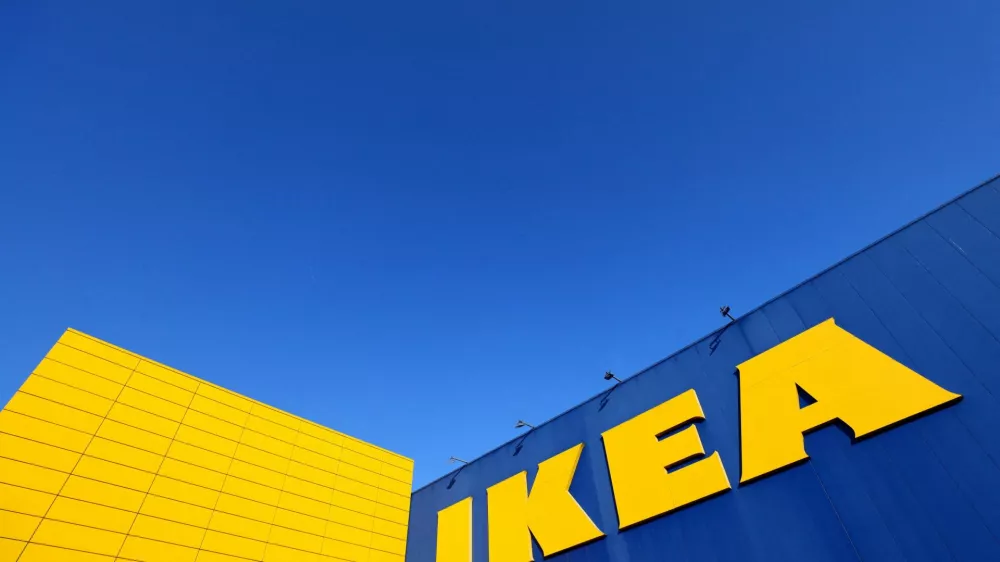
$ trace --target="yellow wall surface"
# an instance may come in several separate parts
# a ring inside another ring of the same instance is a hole
[[[0,562],[110,562],[116,560],[160,562],[241,562],[247,560],[274,562],[403,562],[412,476],[411,460],[283,412],[73,330],[68,330],[0,413]]]

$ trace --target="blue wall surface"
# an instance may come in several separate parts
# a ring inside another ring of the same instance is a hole
[[[466,497],[473,496],[473,562],[488,562],[486,488],[525,469],[532,480],[538,463],[581,442],[586,443],[570,491],[607,537],[549,558],[560,562],[637,561],[788,560],[1000,560],[1000,268],[1000,179],[977,188],[696,343],[600,395],[413,494],[406,561],[429,562],[435,560],[437,511]],[[959,403],[856,443],[837,426],[823,428],[805,437],[810,461],[739,487],[738,364],[831,317],[843,328],[945,388],[965,396]],[[604,431],[690,388],[695,388],[707,418],[698,425],[706,451],[719,450],[734,490],[620,533],[600,434]],[[535,560],[543,559],[535,544]]]

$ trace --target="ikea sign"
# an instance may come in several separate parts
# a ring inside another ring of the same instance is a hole
[[[860,438],[961,399],[842,329],[831,318],[781,344],[738,365],[741,445],[740,486],[808,458],[803,433],[838,419]],[[706,453],[694,422],[705,419],[696,391],[689,390],[602,433],[620,531],[731,489],[719,452]],[[583,447],[582,443],[541,462],[529,492],[525,470],[487,488],[488,542],[489,562],[532,562],[532,535],[546,557],[605,536],[568,491]],[[468,497],[438,512],[436,562],[472,562],[472,497]],[[800,407],[799,388],[815,398],[815,403]],[[679,468],[670,468],[690,460],[696,460]]]

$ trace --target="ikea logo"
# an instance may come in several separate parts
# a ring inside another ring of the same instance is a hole
[[[838,419],[861,438],[962,398],[949,392],[842,329],[830,319],[738,366],[741,446],[741,485],[808,458],[803,433]],[[689,390],[602,433],[620,531],[731,489],[719,452],[706,453],[694,422],[705,419],[696,391]],[[488,542],[489,562],[532,562],[532,535],[546,557],[605,536],[568,491],[583,447],[581,443],[540,463],[530,492],[524,471],[487,488]],[[436,562],[472,562],[472,498],[468,497],[438,513]],[[817,400],[801,408],[798,387]],[[682,468],[667,469],[696,458]]]

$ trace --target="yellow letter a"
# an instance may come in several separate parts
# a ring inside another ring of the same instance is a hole
[[[527,489],[527,474],[522,472],[488,488],[489,562],[532,562],[531,534],[537,539],[545,557],[603,536],[601,532],[570,494],[569,489],[583,446],[580,444],[539,464],[539,468],[529,496]]]
[[[739,365],[742,462],[741,482],[746,482],[807,458],[802,433],[838,418],[853,430],[856,439],[960,398],[940,387],[839,327],[830,319]],[[800,409],[797,386],[816,399],[814,403]]]

